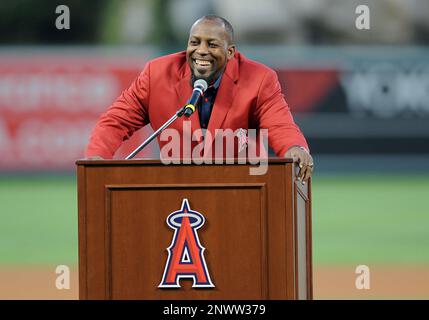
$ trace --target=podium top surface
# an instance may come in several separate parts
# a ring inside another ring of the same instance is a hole
[[[268,159],[268,164],[281,164],[292,163],[294,159],[288,158],[275,157],[271,157],[267,159],[247,159],[245,163],[243,160],[234,159],[233,163],[231,159],[229,163],[225,159],[221,159],[222,163],[216,163],[214,159],[210,159],[212,163],[206,163],[196,164],[191,161],[188,163],[183,163],[183,160],[180,160],[180,163],[173,162],[169,164],[165,164],[159,159],[142,159],[120,160],[97,160],[81,159],[76,161],[76,165],[81,166],[81,165],[86,166],[125,166],[157,165],[223,165],[254,165],[258,164],[263,161],[266,162]]]

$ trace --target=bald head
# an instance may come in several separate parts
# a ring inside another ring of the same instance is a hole
[[[225,18],[215,15],[205,15],[194,22],[194,24],[192,25],[190,33],[192,33],[192,29],[197,25],[203,22],[210,22],[216,24],[220,26],[224,29],[227,36],[228,45],[229,44],[233,44],[234,42],[234,31],[232,25]]]

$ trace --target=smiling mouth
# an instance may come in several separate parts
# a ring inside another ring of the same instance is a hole
[[[208,60],[194,59],[193,58],[193,62],[195,66],[199,69],[205,69],[203,70],[211,69],[213,62]]]

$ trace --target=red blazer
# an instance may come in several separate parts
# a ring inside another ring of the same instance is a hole
[[[276,73],[271,69],[264,65],[248,59],[243,55],[237,52],[234,58],[228,62],[221,81],[211,115],[207,130],[211,132],[211,139],[208,134],[205,141],[196,141],[192,143],[192,148],[200,143],[205,145],[203,151],[206,156],[213,149],[215,136],[215,129],[239,129],[264,128],[268,129],[269,144],[278,156],[283,157],[288,148],[294,145],[302,146],[308,148],[305,138],[295,123],[282,93]],[[85,153],[87,157],[97,155],[107,159],[111,158],[122,142],[130,137],[137,130],[149,123],[155,131],[176,112],[179,108],[185,104],[192,93],[190,68],[186,61],[185,51],[157,58],[148,62],[140,75],[118,98],[100,118],[93,131]],[[183,121],[190,121],[192,132],[200,128],[198,110],[187,119],[183,116],[175,121],[169,128],[176,128],[182,135]],[[158,140],[161,148],[168,142]]]

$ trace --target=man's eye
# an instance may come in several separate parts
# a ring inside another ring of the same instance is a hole
[[[197,45],[197,41],[190,41],[190,45]]]
[[[214,43],[210,43],[209,46],[213,48],[218,47],[218,45]]]

